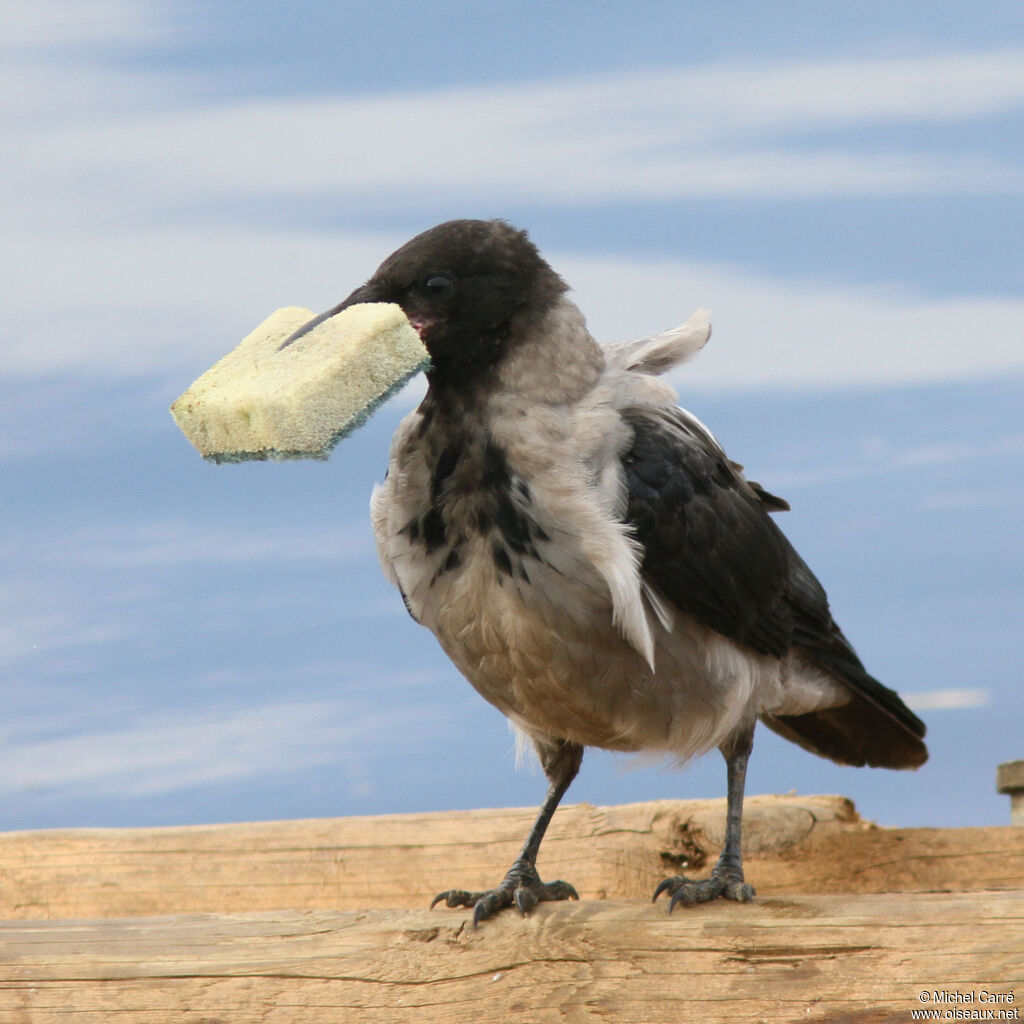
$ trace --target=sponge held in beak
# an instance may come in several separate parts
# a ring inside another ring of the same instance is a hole
[[[324,318],[297,306],[277,310],[195,382],[171,405],[171,412],[181,431],[205,458],[218,463],[268,459],[327,458],[336,442],[362,425],[373,411],[429,363],[428,353],[400,307],[389,303],[356,303]],[[317,323],[308,330],[300,330],[315,319]]]

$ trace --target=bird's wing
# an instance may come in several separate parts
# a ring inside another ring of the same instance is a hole
[[[607,363],[612,370],[631,371],[652,374],[661,374],[696,355],[709,340],[711,333],[708,311],[702,308],[697,310],[688,320],[674,328],[641,339],[604,346]]]
[[[793,578],[793,549],[767,515],[762,498],[697,421],[677,408],[634,406],[621,411],[633,437],[622,458],[628,497],[626,516],[643,548],[642,570],[673,603],[719,633],[779,658],[791,649],[795,627],[793,597],[798,596],[808,615],[825,627],[830,620],[824,593],[809,572],[806,579]],[[794,587],[804,592],[793,596]]]
[[[633,436],[621,457],[627,495],[625,516],[643,550],[641,570],[665,597],[704,625],[763,654],[782,658],[794,650],[850,689],[858,704],[863,700],[917,738],[924,734],[924,726],[894,693],[868,674],[831,616],[824,589],[767,513],[781,502],[749,482],[698,420],[679,408],[635,404],[620,411]],[[821,749],[825,741],[807,740],[807,744],[832,757],[853,759],[855,755]]]

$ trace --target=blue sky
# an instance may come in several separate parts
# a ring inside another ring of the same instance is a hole
[[[0,581],[0,827],[171,823],[536,803],[543,785],[537,773],[516,770],[504,721],[461,680],[378,574],[365,512],[370,488],[382,474],[389,433],[423,388],[416,382],[322,464],[208,467],[176,432],[166,407],[188,383],[278,305],[332,306],[408,236],[450,216],[506,216],[527,229],[570,284],[597,337],[610,341],[652,333],[710,306],[715,337],[673,382],[753,476],[794,504],[781,523],[828,588],[838,618],[873,672],[906,694],[928,721],[934,758],[917,774],[842,770],[762,735],[751,767],[751,791],[838,791],[854,796],[865,815],[893,824],[988,824],[1007,820],[1006,799],[993,794],[996,763],[1021,756],[1021,618],[1024,611],[1024,402],[1024,13],[1019,4],[734,3],[575,4],[6,2],[0,111],[5,126],[0,445],[5,490]],[[598,802],[723,793],[724,773],[716,756],[677,774],[593,754],[568,798]]]

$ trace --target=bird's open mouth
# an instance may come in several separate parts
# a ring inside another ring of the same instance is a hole
[[[439,320],[414,315],[409,317],[410,324],[420,337],[421,341],[425,341],[428,333],[438,325]]]

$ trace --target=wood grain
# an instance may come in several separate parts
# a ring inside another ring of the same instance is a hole
[[[144,916],[169,913],[258,911],[282,908],[338,910],[424,907],[441,888],[485,888],[497,883],[513,860],[533,819],[534,809],[497,810],[144,829],[76,829],[0,834],[0,918],[27,919]],[[952,890],[1018,887],[1024,877],[1024,830],[1012,828],[943,829],[881,829],[861,820],[848,800],[839,796],[754,797],[747,799],[744,842],[748,877],[762,894]],[[724,800],[659,801],[610,807],[571,805],[558,810],[541,852],[541,875],[570,880],[585,899],[645,897],[667,873],[706,871],[714,861],[724,835]]]
[[[569,806],[559,811],[541,854],[541,873],[574,881],[582,902],[540,905],[528,919],[507,913],[473,930],[467,910],[424,909],[436,890],[450,886],[482,887],[496,883],[517,851],[534,813],[531,809],[131,830],[67,830],[0,834],[0,992],[0,1024],[178,1024],[333,1024],[337,1022],[529,1022],[908,1021],[918,1009],[1014,1010],[1020,1003],[980,1003],[982,990],[1024,999],[1024,828],[882,829],[863,821],[842,797],[754,797],[747,802],[747,876],[759,889],[754,905],[719,903],[668,913],[648,895],[667,872],[705,873],[723,837],[724,801],[662,801],[613,807]],[[971,992],[974,1004],[921,1004],[921,992]]]
[[[681,1021],[909,1021],[921,991],[998,992],[1024,996],[1024,897],[1018,892],[1003,893],[769,897],[749,906],[720,903],[669,915],[646,902],[597,901],[541,906],[527,919],[506,915],[473,930],[463,913],[389,910],[369,912],[294,911],[236,915],[190,915],[85,922],[10,922],[0,930],[0,1019],[11,1024],[88,1024],[100,1021],[139,1024],[271,1024],[408,1021],[477,1024],[488,1021],[571,1022],[588,1020],[677,1024]]]

